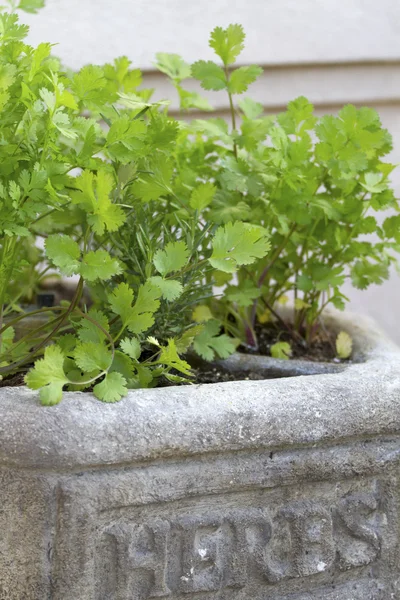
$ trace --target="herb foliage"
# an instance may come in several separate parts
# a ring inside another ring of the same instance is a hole
[[[388,180],[394,166],[381,160],[391,150],[391,138],[372,109],[345,106],[337,116],[315,117],[312,105],[303,97],[290,102],[287,111],[276,116],[264,115],[262,106],[246,96],[236,101],[263,72],[258,66],[234,66],[246,39],[241,25],[214,28],[209,41],[219,61],[199,61],[190,66],[180,56],[158,53],[156,66],[169,77],[178,93],[182,110],[211,111],[211,105],[202,95],[185,89],[185,80],[194,76],[205,90],[226,91],[231,111],[231,126],[220,118],[174,119],[168,115],[168,102],[151,102],[151,90],[143,89],[141,74],[125,56],[103,66],[88,65],[76,73],[67,73],[46,43],[33,48],[25,43],[27,29],[13,13],[1,13],[0,24],[0,377],[28,370],[25,380],[30,389],[39,390],[43,405],[59,403],[64,390],[91,390],[104,402],[116,402],[132,388],[156,386],[161,377],[177,384],[193,376],[185,355],[191,348],[206,360],[229,356],[239,344],[257,348],[255,324],[277,316],[276,305],[292,293],[295,302],[292,334],[311,344],[327,304],[343,309],[346,300],[340,288],[348,276],[359,289],[386,279],[400,243],[398,215],[390,216],[380,225],[373,212],[399,207]],[[50,272],[77,279],[73,300],[54,307],[25,312],[20,299],[33,297],[33,291]],[[37,315],[47,317],[21,337],[14,334],[23,319]],[[9,1],[10,7],[34,12],[43,5],[43,0]],[[274,356],[285,359],[291,355],[290,344],[278,342],[272,350]],[[343,357],[351,351],[351,342],[342,336],[337,351]],[[82,299],[87,286],[94,304],[87,307]]]

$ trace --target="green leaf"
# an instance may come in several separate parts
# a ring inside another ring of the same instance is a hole
[[[74,352],[74,358],[76,363],[81,370],[85,372],[91,372],[96,370],[105,371],[110,367],[112,356],[110,351],[102,344],[90,342],[79,343]]]
[[[127,283],[122,282],[118,285],[108,297],[109,302],[111,309],[113,313],[121,317],[122,322],[124,326],[128,323],[132,313],[132,306],[134,295],[133,291]]]
[[[237,221],[218,228],[213,239],[213,252],[209,260],[210,264],[217,269],[224,272],[231,273],[235,272],[239,266],[244,265],[252,264],[256,259],[265,257],[270,248],[269,237],[268,233],[264,228],[254,225]]]
[[[141,348],[139,340],[135,338],[124,338],[120,343],[120,347],[122,351],[134,360],[138,360],[140,356],[141,352]]]
[[[226,358],[232,354],[236,349],[237,341],[224,333],[220,335],[221,325],[219,321],[212,318],[205,323],[202,330],[195,338],[193,345],[195,351],[205,360],[210,361],[214,359],[216,355],[222,358]]]
[[[196,92],[190,92],[184,89],[177,84],[176,86],[179,94],[180,102],[180,106],[181,110],[187,110],[192,108],[201,111],[212,111],[213,109],[208,100]]]
[[[114,354],[114,358],[109,370],[109,373],[115,372],[120,373],[128,382],[135,375],[135,371],[136,365],[129,356],[122,352],[117,349]]]
[[[112,203],[110,195],[114,187],[114,181],[111,175],[103,170],[99,170],[96,176],[91,171],[85,171],[74,181],[78,191],[72,192],[71,197],[73,203],[78,205],[88,213],[88,222],[92,227],[94,232],[99,235],[103,234],[105,230],[112,232],[116,231],[125,221],[125,214],[121,207]]]
[[[159,358],[159,362],[184,374],[185,375],[191,375],[191,367],[185,360],[181,359],[177,351],[176,345],[174,339],[168,339],[168,346],[162,347]]]
[[[88,319],[82,318],[78,332],[78,336],[81,342],[91,342],[97,344],[103,343],[106,338],[105,333],[95,324],[97,323],[105,331],[109,332],[109,325],[108,320],[105,314],[99,310],[91,307],[87,315],[96,323],[94,323]]]
[[[365,183],[360,183],[364,189],[372,194],[378,194],[386,190],[388,186],[387,182],[384,178],[382,173],[368,172],[364,176]]]
[[[36,361],[34,367],[29,371],[25,377],[25,383],[31,389],[35,390],[40,389],[40,398],[43,405],[51,405],[59,403],[62,398],[62,394],[63,386],[68,383],[68,379],[65,374],[63,365],[65,357],[61,349],[57,346],[50,346],[45,349],[44,357]]]
[[[192,75],[195,79],[199,80],[203,89],[217,91],[227,88],[227,83],[226,76],[223,69],[214,62],[210,61],[199,60],[192,65],[191,69]]]
[[[239,306],[244,307],[248,307],[252,305],[255,299],[259,298],[261,296],[262,292],[260,288],[255,286],[251,281],[246,280],[239,286],[230,286],[226,289],[225,294],[226,298],[231,302],[235,303]]]
[[[20,0],[19,4],[18,5],[18,9],[22,10],[28,13],[32,13],[36,14],[37,13],[39,9],[43,8],[45,5],[45,0]]]
[[[225,66],[234,63],[244,47],[245,34],[242,26],[237,24],[230,24],[227,28],[217,27],[212,31],[210,38],[209,45],[221,59]]]
[[[228,90],[233,94],[240,94],[244,93],[253,82],[261,75],[263,71],[260,67],[253,65],[247,66],[240,67],[234,70],[231,74],[228,85]]]
[[[242,99],[238,101],[239,106],[247,119],[256,119],[262,114],[264,109],[262,104],[255,101],[248,97]]]
[[[160,289],[163,298],[168,301],[174,301],[182,295],[183,291],[183,287],[181,283],[175,280],[164,279],[158,276],[153,276],[148,280]]]
[[[316,290],[323,291],[327,290],[331,287],[336,287],[340,286],[344,283],[345,277],[342,266],[331,268],[327,266],[322,265],[318,265],[312,268],[312,272],[313,280],[317,282],[316,285]]]
[[[157,69],[164,73],[172,79],[179,82],[191,76],[191,69],[189,65],[177,54],[162,53],[157,53],[156,56],[157,61],[155,65]]]
[[[160,304],[159,299],[161,295],[160,289],[148,280],[144,285],[140,286],[136,302],[132,307],[133,297],[133,292],[126,283],[119,284],[112,294],[108,297],[112,311],[116,314],[120,316],[124,327],[127,327],[131,333],[138,334],[143,332],[150,328],[154,323],[154,314],[158,309]]]
[[[153,263],[157,270],[163,277],[171,273],[181,270],[187,263],[189,256],[189,251],[184,241],[179,241],[177,242],[169,242],[166,246],[164,250],[158,250],[154,256]]]
[[[270,347],[271,356],[274,358],[288,360],[290,357],[292,353],[291,347],[289,343],[287,342],[278,342],[274,344]]]
[[[194,321],[198,323],[202,323],[211,319],[213,319],[213,315],[210,309],[207,305],[199,305],[194,309],[193,314],[192,316]]]
[[[149,202],[152,200],[156,200],[164,194],[169,193],[171,180],[173,172],[173,168],[171,162],[164,157],[160,158],[157,154],[149,166],[149,173],[140,174],[131,186],[132,193],[139,199],[144,202]]]
[[[125,378],[119,373],[115,372],[111,372],[106,375],[103,381],[95,386],[93,390],[94,395],[100,400],[107,403],[112,403],[117,402],[128,393],[127,382]]]
[[[62,400],[63,390],[63,384],[59,382],[53,382],[41,388],[39,392],[40,401],[43,406],[52,406],[58,404]]]
[[[395,239],[397,243],[400,243],[400,215],[394,215],[385,219],[383,224],[383,228],[385,235],[389,238]]]
[[[69,276],[79,273],[81,266],[79,260],[81,255],[81,251],[78,244],[69,236],[62,234],[58,234],[56,235],[51,235],[46,239],[45,246],[47,256],[55,266],[59,268],[62,274]]]
[[[209,205],[212,201],[215,195],[217,189],[215,185],[210,182],[206,182],[198,185],[193,191],[191,195],[190,202],[190,206],[194,209],[200,212]]]
[[[176,347],[178,354],[185,353],[192,345],[196,336],[203,330],[203,325],[196,325],[191,327],[182,334],[176,341]]]
[[[128,322],[127,326],[130,332],[134,334],[138,334],[147,331],[154,323],[154,314],[158,309],[160,305],[159,299],[161,295],[160,289],[148,281],[139,288],[137,299]]]
[[[107,251],[100,249],[101,250],[92,251],[85,255],[81,265],[80,272],[83,278],[91,282],[98,280],[105,281],[122,272],[122,270],[118,260],[111,257]]]
[[[341,331],[338,335],[336,341],[336,348],[337,356],[341,359],[346,359],[351,356],[353,343],[351,336],[347,332]]]
[[[389,278],[389,269],[388,264],[376,263],[371,263],[366,260],[360,261],[355,263],[351,270],[351,277],[354,287],[361,289],[365,289],[372,284],[381,284]]]
[[[87,105],[102,108],[109,100],[109,92],[107,88],[106,81],[103,70],[101,67],[93,65],[86,65],[79,72],[75,74],[72,83],[73,90],[78,98]]]

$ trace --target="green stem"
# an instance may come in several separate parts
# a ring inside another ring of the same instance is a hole
[[[236,132],[236,118],[234,106],[233,102],[233,98],[231,93],[228,88],[228,94],[230,110],[232,124],[233,132]],[[230,82],[229,71],[227,65],[225,65],[225,72],[227,85],[229,88],[229,80]],[[237,147],[236,142],[234,142],[233,147],[233,152],[236,159],[238,158]]]

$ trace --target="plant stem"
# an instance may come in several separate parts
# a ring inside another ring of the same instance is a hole
[[[231,118],[233,131],[234,133],[236,130],[236,118],[234,106],[233,102],[233,98],[231,93],[228,88],[228,94],[230,109]],[[226,79],[228,87],[229,87],[229,80],[230,80],[228,67],[225,64],[225,71]],[[238,157],[236,141],[233,144],[233,152],[236,159]]]
[[[269,262],[263,270],[257,282],[257,287],[261,288],[270,270],[275,263],[278,259],[281,253],[288,243],[292,235],[297,228],[297,224],[293,223],[291,227],[289,232],[275,252],[273,256]],[[250,323],[252,331],[254,331],[255,323],[256,319],[257,307],[258,302],[257,299],[253,302],[250,319]]]
[[[69,307],[68,307],[58,323],[46,337],[36,346],[32,350],[27,356],[5,367],[0,367],[0,374],[17,368],[32,360],[32,356],[44,347],[55,335],[64,324],[77,305],[81,297],[83,288],[83,278],[81,277],[78,283],[74,297]]]

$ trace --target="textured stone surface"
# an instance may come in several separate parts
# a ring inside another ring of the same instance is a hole
[[[357,359],[364,355],[365,361],[349,365],[343,372],[177,388],[134,391],[118,405],[103,405],[88,394],[68,393],[60,406],[40,408],[35,394],[23,388],[0,389],[0,600],[141,600],[164,597],[173,600],[392,600],[400,598],[399,510],[400,408],[400,352],[369,323],[344,316],[333,318],[332,326],[349,331],[355,338]]]

